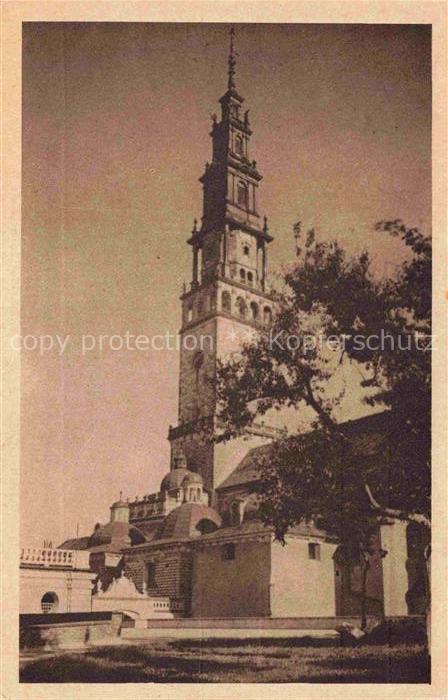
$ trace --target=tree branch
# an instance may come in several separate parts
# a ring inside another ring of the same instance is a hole
[[[305,400],[308,405],[314,410],[319,417],[323,425],[327,428],[333,431],[337,431],[337,425],[330,416],[325,410],[322,406],[318,399],[317,400],[312,391],[311,382],[309,378],[305,380],[306,391]]]
[[[384,515],[421,524],[430,529],[431,527],[431,522],[429,518],[423,514],[415,513],[407,513],[402,510],[386,507],[382,507],[374,497],[368,484],[365,484],[365,489],[371,504],[374,509],[379,511]]]

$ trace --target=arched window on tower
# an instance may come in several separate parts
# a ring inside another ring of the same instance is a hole
[[[246,303],[242,297],[238,297],[236,301],[236,303],[239,315],[244,318],[246,317],[247,309]]]
[[[241,156],[243,155],[243,140],[241,136],[242,135],[237,135],[236,134],[234,143],[235,147],[234,146],[235,153]]]
[[[247,274],[247,280],[248,284],[252,286],[253,282],[253,273],[249,271]]]
[[[237,188],[237,202],[239,206],[246,208],[248,207],[248,188],[246,183],[239,181]]]
[[[255,320],[257,320],[259,316],[259,309],[258,305],[254,302],[251,302],[250,306],[251,310],[252,319]]]
[[[272,320],[272,312],[270,307],[266,306],[265,305],[263,315],[264,323],[268,325],[271,324]]]
[[[240,269],[240,281],[243,283],[247,282],[246,281],[246,274],[244,269]]]
[[[224,291],[223,290],[221,299],[222,301],[222,309],[225,311],[230,312],[231,310],[231,296],[229,292],[228,291]]]

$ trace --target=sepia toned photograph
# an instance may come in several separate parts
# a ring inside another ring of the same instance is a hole
[[[119,697],[124,684],[431,684],[431,541],[432,357],[438,341],[432,330],[432,24],[28,21],[22,24],[21,208],[20,332],[6,340],[20,359],[20,487],[19,668],[21,684],[117,684]]]

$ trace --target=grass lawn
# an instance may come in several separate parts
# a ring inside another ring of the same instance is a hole
[[[92,648],[83,653],[59,653],[51,657],[25,662],[21,670],[21,682],[29,683],[50,682],[166,682],[240,682],[379,683],[430,683],[429,660],[421,645],[403,643],[375,646],[342,647],[327,640],[291,639],[265,639],[163,640]]]

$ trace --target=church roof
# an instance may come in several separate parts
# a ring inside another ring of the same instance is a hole
[[[341,429],[346,435],[355,437],[355,448],[363,455],[374,453],[384,436],[391,427],[390,412],[384,411],[379,413],[372,414],[358,419],[347,421],[341,424]],[[271,455],[275,449],[275,441],[261,446],[253,448],[249,451],[231,474],[217,487],[217,491],[257,481],[260,476],[260,463]],[[299,434],[290,439],[300,438]]]
[[[197,527],[201,521],[208,521],[219,528],[221,524],[221,518],[217,512],[208,506],[197,503],[185,503],[173,510],[168,515],[163,523],[160,533],[160,539],[180,539],[196,537],[201,535],[201,531]]]
[[[202,476],[198,473],[190,471],[189,470],[185,477],[183,483],[186,484],[192,484],[196,483],[202,485],[203,481]]]
[[[90,545],[93,547],[109,544],[113,542],[123,542],[130,539],[132,544],[139,544],[145,541],[145,538],[138,528],[126,522],[118,521],[113,521],[96,528],[90,538]]]
[[[92,535],[67,540],[57,547],[60,549],[67,549],[97,551],[118,551],[129,543],[135,545],[145,542],[145,536],[141,530],[127,522],[116,521],[97,526]]]
[[[159,534],[164,521],[164,517],[143,521],[139,525],[139,529],[144,535],[147,542],[151,541],[157,538]]]
[[[221,528],[211,533],[204,534],[196,541],[201,542],[223,540],[228,541],[251,535],[258,536],[269,535],[273,535],[273,528],[265,525],[258,519],[245,520],[239,525],[234,525]],[[319,539],[329,539],[328,535],[322,530],[311,523],[301,523],[288,531],[288,536],[294,536],[309,537]]]
[[[274,447],[273,443],[268,444],[253,448],[247,453],[239,464],[235,469],[216,489],[219,490],[248,483],[259,480],[260,473],[259,460],[269,457]]]
[[[58,546],[58,549],[77,550],[83,550],[88,549],[89,542],[90,540],[90,536],[84,536],[82,537],[74,538],[66,540]]]

